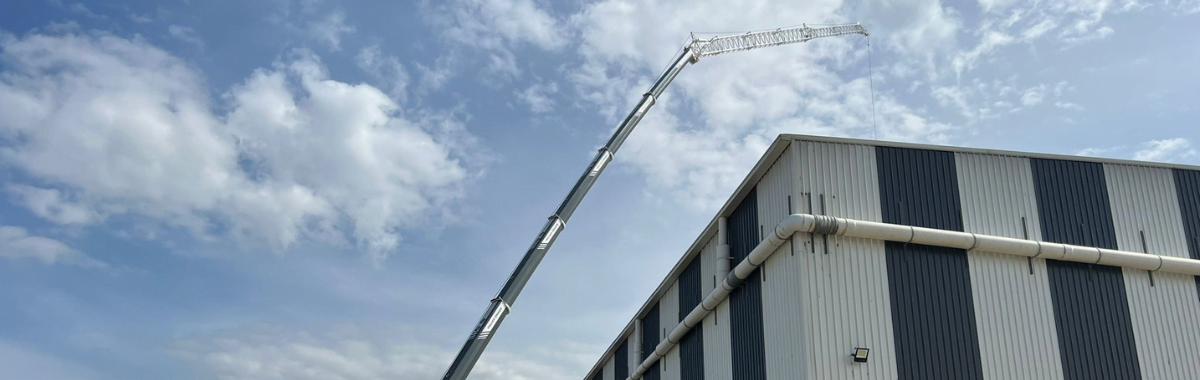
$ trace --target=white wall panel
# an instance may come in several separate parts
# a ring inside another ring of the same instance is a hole
[[[681,374],[679,367],[680,359],[680,348],[676,344],[663,360],[666,362],[665,367],[660,365],[663,374],[661,378],[663,380],[680,380]]]
[[[603,368],[602,377],[603,380],[625,380],[623,379],[614,379],[615,369],[615,362],[612,358],[608,358]]]
[[[679,307],[678,292],[678,281],[674,281],[659,301],[660,319],[660,336],[665,337],[673,330],[678,323],[678,311]],[[677,344],[660,363],[660,368],[663,372],[662,380],[678,380],[680,376],[680,366],[679,349]]]
[[[799,267],[803,259],[794,257],[792,243],[788,242],[780,247],[761,268],[762,274],[765,361],[767,378],[772,379],[792,378],[799,373],[804,373],[805,353],[805,341],[800,323],[801,318],[800,295],[802,288]],[[764,237],[773,231],[775,226],[786,216],[795,204],[795,162],[799,145],[793,144],[782,154],[757,184],[757,194],[758,214]]]
[[[984,379],[1061,379],[1063,375],[1045,259],[1028,259],[1010,255],[974,251],[967,253]],[[956,153],[956,163],[964,231],[1016,238],[1042,239],[1030,163],[1027,158],[966,153]]]
[[[1196,286],[1192,276],[1163,273],[1154,273],[1154,287],[1146,270],[1124,269],[1124,279],[1142,376],[1146,379],[1191,379],[1200,376],[1195,370],[1197,360],[1200,356],[1200,334],[1200,304],[1197,300]],[[1144,230],[1146,251],[1156,254],[1181,257],[1189,256],[1172,173],[1168,169],[1123,165],[1105,164],[1105,174],[1119,250],[1143,252],[1142,235]]]
[[[791,311],[800,317],[794,329],[802,329],[808,345],[804,350],[807,360],[798,367],[806,369],[809,379],[892,379],[897,376],[884,245],[881,241],[828,236],[829,250],[826,254],[822,238],[816,236],[814,246],[808,246],[809,234],[799,234],[792,239],[797,242],[794,259],[798,264],[781,265],[779,270],[768,269],[771,273],[787,271],[800,281]],[[825,214],[835,216],[881,222],[875,150],[872,146],[801,141],[792,143],[798,146],[797,153],[794,202],[796,211],[821,214],[821,195],[825,196]],[[853,363],[850,354],[855,347],[871,348],[870,360],[866,363]],[[782,332],[769,330],[768,336]]]
[[[703,320],[703,349],[706,380],[718,380],[731,379],[732,371],[729,320],[729,303],[727,299],[719,305],[717,309]],[[714,290],[716,281],[715,268],[718,253],[716,236],[714,236],[704,247],[699,257],[703,259],[701,263],[702,279],[702,293],[705,297]]]

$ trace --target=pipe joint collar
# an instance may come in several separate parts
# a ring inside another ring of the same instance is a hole
[[[837,218],[831,216],[821,215],[814,215],[814,221],[812,231],[813,234],[824,235],[836,234],[838,232],[839,226]]]

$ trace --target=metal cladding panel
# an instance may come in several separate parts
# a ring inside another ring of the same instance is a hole
[[[789,376],[785,378],[832,379],[896,379],[896,366],[884,245],[877,240],[828,236],[829,253],[825,253],[824,238],[807,234],[795,236],[797,266],[787,267],[802,282],[796,290],[799,314],[798,327],[807,333],[804,365],[807,375]],[[873,146],[847,144],[795,141],[792,146],[797,146],[795,211],[872,221],[881,221],[875,151]],[[866,363],[854,363],[849,355],[857,347],[870,348],[870,360]],[[781,268],[768,270],[772,273],[785,271]]]
[[[1174,178],[1184,227],[1191,259],[1200,259],[1200,171],[1177,169],[1173,169]],[[1196,277],[1196,284],[1200,289],[1200,277]]]
[[[626,379],[629,375],[629,366],[630,360],[629,345],[629,341],[627,338],[617,349],[614,356],[615,367],[613,371],[615,380],[621,380]]]
[[[701,323],[693,328],[680,340],[678,351],[679,357],[677,361],[680,373],[679,380],[704,380],[704,344],[703,337],[706,324]],[[676,286],[678,298],[678,311],[677,320],[681,320],[701,302],[706,293],[702,293],[703,289],[703,276],[701,263],[703,256],[701,255],[687,266],[680,275]]]
[[[1030,259],[1006,254],[972,251],[967,253],[984,377],[990,379],[1062,379],[1062,370],[1045,259]],[[1036,200],[1029,163],[1027,158],[966,153],[957,153],[955,157],[959,183],[964,231],[1022,239],[1041,240]]]
[[[1140,367],[1144,379],[1182,379],[1200,377],[1200,340],[1178,338],[1200,336],[1200,308],[1193,276],[1164,273],[1153,273],[1153,283],[1148,271],[1125,268],[1123,274]],[[1173,176],[1170,169],[1111,164],[1104,165],[1118,247],[1122,250],[1158,254],[1166,256],[1189,257],[1188,247]]]
[[[983,379],[969,267],[965,250],[892,242],[886,242],[887,264],[899,378],[904,379]],[[950,152],[886,147],[877,147],[877,158],[883,222],[962,231],[957,174],[954,154]]]
[[[653,353],[658,343],[661,339],[660,327],[659,323],[660,319],[660,303],[655,304],[641,320],[640,337],[640,348],[636,363],[643,361]],[[648,380],[660,380],[660,361],[652,365],[649,370],[645,373],[644,378]],[[636,368],[636,366],[631,366],[631,368]]]
[[[711,313],[703,319],[702,350],[704,371],[704,378],[709,380],[720,379],[731,379],[732,365],[730,350],[729,305],[728,300],[719,304],[715,311]],[[698,258],[702,258],[701,265],[701,298],[715,290],[716,282],[715,267],[718,255],[718,239],[714,236],[704,247]]]
[[[602,370],[603,380],[624,380],[624,378],[620,379],[616,379],[614,375],[615,369],[615,361],[610,356],[607,360]]]
[[[671,349],[666,356],[660,360],[659,367],[661,368],[662,372],[661,380],[680,380],[681,378],[679,364],[679,360],[681,353],[681,348],[677,345]]]
[[[772,232],[781,220],[792,213],[792,209],[795,177],[793,161],[796,156],[790,146],[777,159],[767,171],[757,184],[755,188],[757,207],[758,223],[760,227],[761,235],[765,237],[767,233]]]
[[[796,258],[792,241],[787,241],[760,268],[762,283],[764,344],[764,355],[767,379],[787,379],[804,372],[805,342],[799,323],[801,311],[800,293],[802,288],[799,268],[803,258]],[[763,236],[772,233],[779,222],[794,211],[796,173],[794,169],[797,145],[793,144],[782,153],[756,186],[759,223]]]
[[[671,285],[660,300],[658,305],[660,313],[659,322],[660,328],[664,331],[669,332],[679,323],[678,279],[671,284]],[[667,334],[660,332],[665,339]]]
[[[1048,260],[1048,272],[1065,379],[1141,379],[1141,373],[1121,268],[1060,261]],[[1103,164],[1036,158],[1030,160],[1035,186],[1043,239],[1051,242],[1118,249]]]
[[[677,279],[668,289],[660,300],[658,306],[660,312],[659,323],[661,338],[656,344],[666,337],[669,332],[673,330],[678,323],[678,309],[679,305],[678,298],[678,285],[679,281]],[[658,363],[663,373],[663,379],[678,379],[680,370],[679,365],[679,349],[677,346],[667,353],[669,354]]]
[[[731,334],[732,374],[733,378],[741,380],[765,380],[765,369],[761,270],[755,270],[741,286],[731,292],[729,297]],[[757,215],[758,210],[756,191],[752,189],[728,218],[728,239],[733,266],[744,260],[761,239],[761,232]]]

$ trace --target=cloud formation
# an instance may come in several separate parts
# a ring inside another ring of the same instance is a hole
[[[470,174],[462,153],[472,140],[454,114],[402,109],[388,95],[369,85],[333,81],[318,57],[307,50],[296,50],[270,68],[261,68],[213,102],[202,78],[183,61],[143,41],[102,34],[33,34],[22,37],[3,36],[0,45],[6,68],[0,80],[0,159],[36,180],[8,187],[10,192],[35,213],[57,224],[89,224],[111,215],[134,215],[185,229],[200,237],[226,234],[244,243],[284,250],[301,238],[337,244],[348,238],[380,262],[398,246],[401,228],[418,226],[445,212],[443,207],[461,196],[461,186]]]
[[[0,257],[8,259],[34,259],[46,264],[62,263],[90,267],[105,267],[106,265],[89,257],[83,253],[68,246],[60,241],[40,236],[31,235],[24,228],[13,226],[0,226]]]
[[[395,334],[391,332],[368,331],[355,326],[342,326],[323,329],[319,332],[296,331],[278,327],[262,326],[177,342],[172,350],[176,355],[192,362],[226,380],[317,380],[336,379],[349,380],[434,379],[440,377],[454,356],[454,352],[441,347],[423,344],[408,334]],[[575,377],[580,368],[590,364],[594,358],[590,354],[595,348],[572,344],[563,344],[556,347],[535,348],[523,354],[493,349],[472,371],[471,379],[498,380],[562,379]]]

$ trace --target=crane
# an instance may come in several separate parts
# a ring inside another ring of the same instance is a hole
[[[692,40],[683,47],[683,51],[661,75],[629,115],[622,121],[606,144],[600,148],[595,157],[555,212],[550,216],[540,232],[499,292],[491,301],[442,379],[447,380],[465,380],[537,267],[559,235],[565,228],[571,216],[625,140],[667,87],[687,64],[697,62],[701,57],[809,41],[813,39],[853,34],[870,35],[859,23],[818,27],[803,26],[751,32],[741,34],[700,39],[692,35]]]

